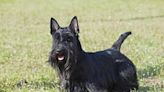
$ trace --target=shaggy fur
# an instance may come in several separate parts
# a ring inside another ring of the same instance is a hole
[[[53,39],[52,50],[50,53],[49,60],[50,64],[58,71],[60,78],[61,83],[61,87],[67,91],[68,92],[129,92],[134,89],[138,89],[138,84],[137,80],[136,69],[133,63],[124,55],[120,52],[120,47],[123,42],[131,32],[127,32],[122,34],[119,38],[113,45],[111,48],[102,51],[94,52],[85,52],[82,48],[80,43],[78,33],[79,35],[79,29],[77,17],[75,15],[71,21],[69,26],[67,27],[60,27],[59,25],[55,19],[51,18],[51,22],[50,24],[52,39]]]

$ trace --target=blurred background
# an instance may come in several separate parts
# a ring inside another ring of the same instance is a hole
[[[133,61],[137,68],[138,77],[140,86],[139,92],[164,92],[164,24],[164,0],[0,0],[0,92],[59,92],[58,77],[54,69],[47,63],[49,52],[51,49],[51,38],[49,24],[51,17],[55,18],[61,26],[68,26],[70,21],[73,16],[77,16],[79,21],[80,31],[80,38],[82,46],[85,51],[96,51],[105,49],[111,47],[114,41],[118,38],[121,33],[128,31],[132,31],[132,35],[123,43],[121,50],[124,53]]]

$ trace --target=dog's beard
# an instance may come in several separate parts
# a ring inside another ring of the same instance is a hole
[[[74,67],[75,63],[76,63],[75,52],[76,51],[70,50],[68,52],[66,61],[64,65],[66,71],[69,70]]]
[[[55,50],[52,50],[50,54],[49,61],[52,67],[58,67],[60,71],[64,71],[62,70],[66,71],[70,70],[72,66],[73,67],[74,66],[77,60],[76,59],[75,55],[76,55],[74,50],[69,50],[69,49],[63,53],[56,53]]]

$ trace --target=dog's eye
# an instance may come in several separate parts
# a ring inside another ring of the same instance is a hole
[[[60,39],[60,35],[58,34],[59,33],[55,34],[55,39],[59,40]]]
[[[72,37],[68,37],[67,40],[67,42],[72,42]]]

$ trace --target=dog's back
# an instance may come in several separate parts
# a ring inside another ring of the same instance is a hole
[[[93,82],[96,83],[97,87],[102,87],[100,86],[106,87],[106,90],[110,92],[112,91],[121,92],[130,92],[130,90],[137,89],[138,89],[138,84],[136,72],[136,69],[133,63],[133,62],[120,52],[119,51],[112,48],[103,51],[99,51],[95,53],[86,53],[85,59],[84,57],[82,60],[84,62],[79,62],[79,67],[83,67],[83,69],[79,69],[79,70],[83,70],[84,75],[81,76],[88,76],[86,79],[89,77],[89,80],[95,81]]]
[[[112,48],[102,51],[100,51],[92,53],[85,53],[88,54],[84,57],[86,57],[86,59],[82,61],[85,61],[85,68],[87,72],[93,75],[98,75],[93,77],[95,78],[92,79],[96,78],[96,81],[98,84],[99,85],[107,86],[109,84],[113,84],[110,86],[113,86],[115,91],[123,92],[123,91],[127,92],[134,89],[138,89],[138,82],[137,78],[136,69],[132,61],[123,54],[120,51],[121,46],[124,41],[131,33],[132,32],[126,32],[122,34],[121,35],[117,41],[113,44]],[[111,91],[110,88],[108,88],[108,91]],[[103,81],[104,79],[106,81]],[[83,65],[82,63],[81,65]],[[94,71],[91,71],[92,70]],[[103,77],[103,80],[102,79]]]

